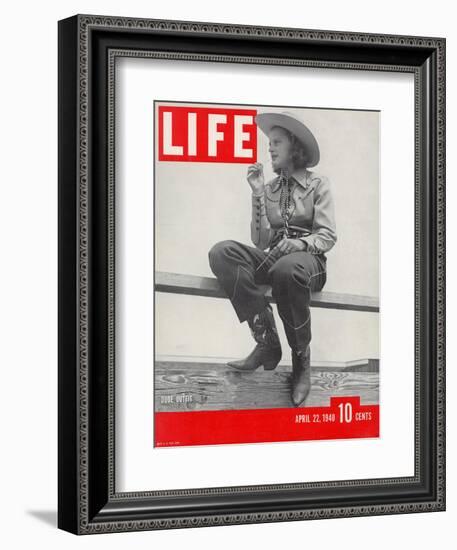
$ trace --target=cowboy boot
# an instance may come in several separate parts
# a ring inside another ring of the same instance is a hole
[[[282,357],[282,353],[280,341],[278,336],[273,313],[271,306],[267,304],[264,310],[247,319],[248,324],[252,335],[257,343],[256,347],[252,351],[245,359],[227,362],[228,365],[240,371],[253,371],[263,365],[265,370],[271,370],[275,369]]]
[[[310,365],[310,346],[308,345],[305,351],[292,351],[292,365],[293,369],[292,380],[292,402],[297,407],[304,403],[311,389],[311,381],[310,376],[311,372]]]

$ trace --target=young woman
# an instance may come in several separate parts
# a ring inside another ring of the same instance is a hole
[[[290,112],[257,114],[256,125],[269,137],[269,151],[275,178],[265,184],[262,164],[257,163],[248,167],[247,179],[252,191],[251,238],[255,248],[233,240],[226,240],[216,243],[209,252],[210,267],[230,299],[240,322],[247,321],[256,344],[255,348],[245,359],[227,363],[232,367],[242,371],[252,371],[263,365],[265,370],[274,370],[281,359],[282,353],[272,309],[259,285],[270,284],[291,350],[293,370],[291,398],[295,406],[303,405],[310,390],[310,352],[311,330],[310,302],[311,292],[321,290],[326,282],[326,254],[337,241],[332,193],[328,179],[309,170],[320,161],[319,146],[313,134],[299,117]]]

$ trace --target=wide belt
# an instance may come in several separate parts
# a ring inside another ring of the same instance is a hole
[[[289,225],[288,230],[288,238],[298,238],[312,234],[311,231],[302,227],[291,225]],[[273,238],[270,245],[270,248],[274,247],[283,237],[284,233],[284,228],[279,228],[281,229],[275,231]]]

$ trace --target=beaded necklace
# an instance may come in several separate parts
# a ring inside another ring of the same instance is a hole
[[[291,182],[289,176],[289,172],[287,168],[281,169],[280,176],[280,182],[281,188],[279,202],[281,216],[283,220],[283,237],[288,239],[289,233],[289,221],[291,213],[290,210],[291,188]]]

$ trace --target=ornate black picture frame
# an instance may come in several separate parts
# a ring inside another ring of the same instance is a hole
[[[62,529],[79,534],[237,524],[445,510],[445,39],[437,38],[369,34],[196,22],[78,15],[59,22],[59,430],[59,484],[58,525]],[[114,224],[114,143],[113,102],[114,62],[116,56],[149,57],[173,60],[227,61],[251,65],[264,64],[413,73],[415,85],[415,434],[415,475],[411,477],[274,485],[153,491],[149,486],[139,493],[116,493],[114,481]]]

